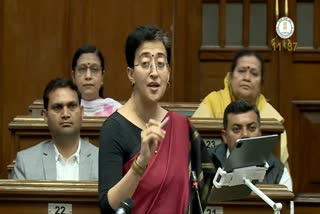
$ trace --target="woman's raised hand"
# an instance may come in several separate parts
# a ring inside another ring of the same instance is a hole
[[[146,127],[141,133],[141,148],[138,162],[143,166],[147,166],[153,155],[157,149],[159,142],[163,140],[165,136],[166,132],[166,131],[162,129],[162,128],[168,120],[167,118],[161,123],[153,119],[150,119],[146,125]]]

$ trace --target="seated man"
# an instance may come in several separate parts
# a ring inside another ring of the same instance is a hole
[[[40,143],[32,147],[17,153],[16,162],[12,175],[12,179],[41,180],[98,180],[98,148],[85,140],[80,138],[80,131],[83,114],[83,109],[80,105],[81,96],[76,86],[71,80],[57,79],[50,81],[44,91],[43,97],[44,107],[44,118],[51,133],[52,139]]]
[[[215,147],[210,148],[209,151],[213,158],[217,158],[219,161],[221,165],[217,167],[224,167],[225,162],[227,158],[232,150],[237,140],[241,138],[245,138],[261,136],[260,123],[260,114],[255,105],[243,100],[238,100],[230,103],[226,108],[224,112],[223,122],[224,130],[222,130],[222,136],[224,143],[221,144]],[[271,155],[268,161],[269,167],[267,171],[264,179],[262,183],[271,184],[282,184],[287,186],[290,191],[292,191],[292,181],[288,171],[280,161],[273,155]]]

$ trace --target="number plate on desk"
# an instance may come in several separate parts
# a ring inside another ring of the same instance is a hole
[[[221,206],[207,206],[204,212],[204,214],[223,214],[223,207]]]
[[[72,214],[72,204],[53,203],[48,203],[48,214]]]

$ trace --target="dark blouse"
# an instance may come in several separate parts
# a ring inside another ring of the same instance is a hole
[[[140,134],[142,130],[133,124],[120,114],[117,111],[104,122],[100,132],[99,159],[99,198],[101,210],[104,213],[110,213],[115,212],[110,206],[107,200],[107,191],[120,181],[124,174],[122,169],[124,164],[132,158],[136,153],[140,151],[140,143],[141,141]]]

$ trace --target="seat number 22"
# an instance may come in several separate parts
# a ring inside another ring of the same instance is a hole
[[[49,203],[48,206],[48,214],[72,214],[72,204],[67,204],[53,203]]]

